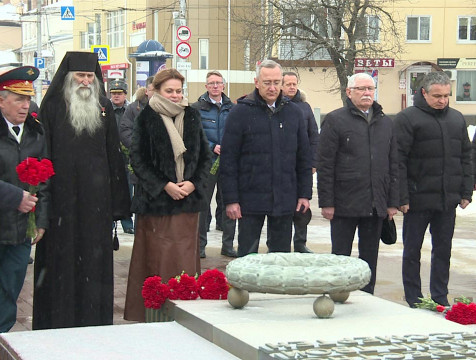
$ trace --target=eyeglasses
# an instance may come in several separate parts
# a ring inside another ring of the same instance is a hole
[[[270,81],[267,80],[262,82],[265,87],[272,87],[270,86],[278,87],[282,84],[282,80]]]
[[[359,87],[350,87],[350,89],[356,90],[362,92],[367,91],[365,90],[372,92],[376,90],[376,87],[374,86],[361,86]]]
[[[214,86],[212,87],[216,86],[219,86],[225,84],[222,82],[210,82],[206,84],[209,86]]]

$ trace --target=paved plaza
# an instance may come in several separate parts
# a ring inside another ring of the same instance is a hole
[[[476,267],[474,259],[476,252],[476,204],[471,204],[464,211],[458,208],[455,233],[453,241],[453,248],[449,289],[449,300],[462,295],[476,299]],[[401,228],[403,217],[400,213],[396,218],[398,234],[397,244],[389,246],[381,243],[379,255],[377,279],[374,295],[406,306],[404,299],[401,276],[401,265],[402,245]],[[128,271],[134,236],[125,234],[119,229],[118,234],[120,242],[120,248],[114,255],[115,296],[114,301],[114,324],[123,324],[131,322],[123,320],[123,315]],[[330,253],[330,239],[329,222],[321,216],[316,198],[311,201],[313,215],[308,230],[308,247],[318,253]],[[25,283],[18,302],[18,321],[11,331],[20,331],[31,330],[32,318],[33,272],[33,265],[29,265]],[[213,219],[211,226],[211,230],[208,234],[208,244],[206,250],[207,258],[202,260],[202,270],[217,268],[223,271],[231,258],[220,255],[222,232],[215,230],[215,224]],[[428,294],[429,266],[431,243],[428,231],[427,233],[422,252],[422,286],[423,294]],[[264,227],[261,239],[260,252],[266,252],[266,227]],[[354,244],[353,255],[357,254],[357,240]]]

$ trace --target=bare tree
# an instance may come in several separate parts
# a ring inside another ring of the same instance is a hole
[[[344,102],[346,97],[347,78],[354,73],[354,59],[362,57],[396,57],[402,50],[398,26],[398,22],[391,12],[395,0],[247,0],[246,5],[249,11],[240,10],[234,14],[234,21],[246,23],[247,37],[253,45],[255,59],[271,58],[274,49],[278,49],[280,60],[295,60],[297,64],[306,60],[327,60],[335,67],[337,75],[336,90],[339,91]]]

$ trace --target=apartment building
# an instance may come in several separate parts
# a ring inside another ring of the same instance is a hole
[[[386,2],[392,6],[386,8],[397,22],[402,49],[400,52],[378,56],[356,59],[354,72],[365,71],[373,75],[378,89],[376,97],[387,114],[395,114],[404,108],[413,105],[413,93],[417,91],[420,80],[428,71],[445,70],[450,75],[452,82],[451,106],[462,112],[471,124],[475,124],[476,106],[476,2],[469,0],[397,0],[393,2]],[[307,94],[308,102],[323,114],[343,105],[338,94],[334,91],[336,87],[336,74],[332,65],[321,60],[326,65],[298,68],[301,79],[301,87]],[[372,33],[377,44],[384,39],[382,19],[376,18],[373,23]],[[289,60],[289,56],[281,56],[279,47],[275,53],[278,60]],[[292,65],[292,61],[286,61],[287,65]],[[321,59],[325,61],[325,54]]]
[[[148,40],[160,43],[164,52],[174,56],[164,61],[166,67],[179,67],[187,79],[186,89],[188,97],[192,101],[205,91],[204,85],[206,73],[211,69],[221,71],[227,81],[226,91],[233,100],[253,90],[253,80],[256,61],[261,60],[252,49],[262,46],[261,57],[271,57],[284,64],[286,68],[298,71],[301,79],[300,87],[307,95],[307,99],[317,113],[324,114],[342,105],[340,94],[336,92],[337,76],[328,54],[322,50],[313,55],[313,61],[302,61],[303,47],[282,40],[268,48],[259,41],[248,38],[246,25],[240,21],[241,15],[252,13],[262,14],[263,23],[269,20],[271,8],[268,0],[177,0],[173,2],[161,0],[130,0],[82,1],[70,0],[75,9],[76,19],[69,23],[72,27],[72,49],[90,51],[92,46],[107,46],[108,61],[103,63],[103,73],[106,80],[123,77],[129,84],[131,94],[136,89],[144,62],[137,61],[137,47]],[[419,81],[428,71],[445,70],[452,77],[451,105],[472,119],[476,112],[476,23],[476,0],[397,0],[383,2],[397,23],[402,48],[400,52],[356,58],[355,71],[367,71],[374,76],[378,89],[376,96],[388,114],[395,114],[403,108],[412,105],[414,92],[418,87]],[[385,39],[385,20],[369,14],[367,18],[372,31],[369,35],[377,45]],[[190,37],[180,40],[176,31],[185,27],[190,30]],[[179,42],[189,52],[180,58],[177,54]],[[62,27],[69,26],[63,21],[56,21]],[[148,71],[156,70],[153,66]]]

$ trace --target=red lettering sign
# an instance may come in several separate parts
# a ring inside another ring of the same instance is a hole
[[[128,63],[118,63],[120,64],[115,64],[103,65],[101,66],[102,70],[109,70],[122,69],[126,69],[130,66],[129,65]]]
[[[376,59],[362,58],[356,58],[354,62],[354,66],[357,67],[366,67],[370,68],[387,67],[392,67],[392,69],[395,65],[395,62],[393,58],[380,58]]]
[[[139,23],[133,22],[132,25],[132,30],[134,31],[146,28],[146,22],[143,22]]]

